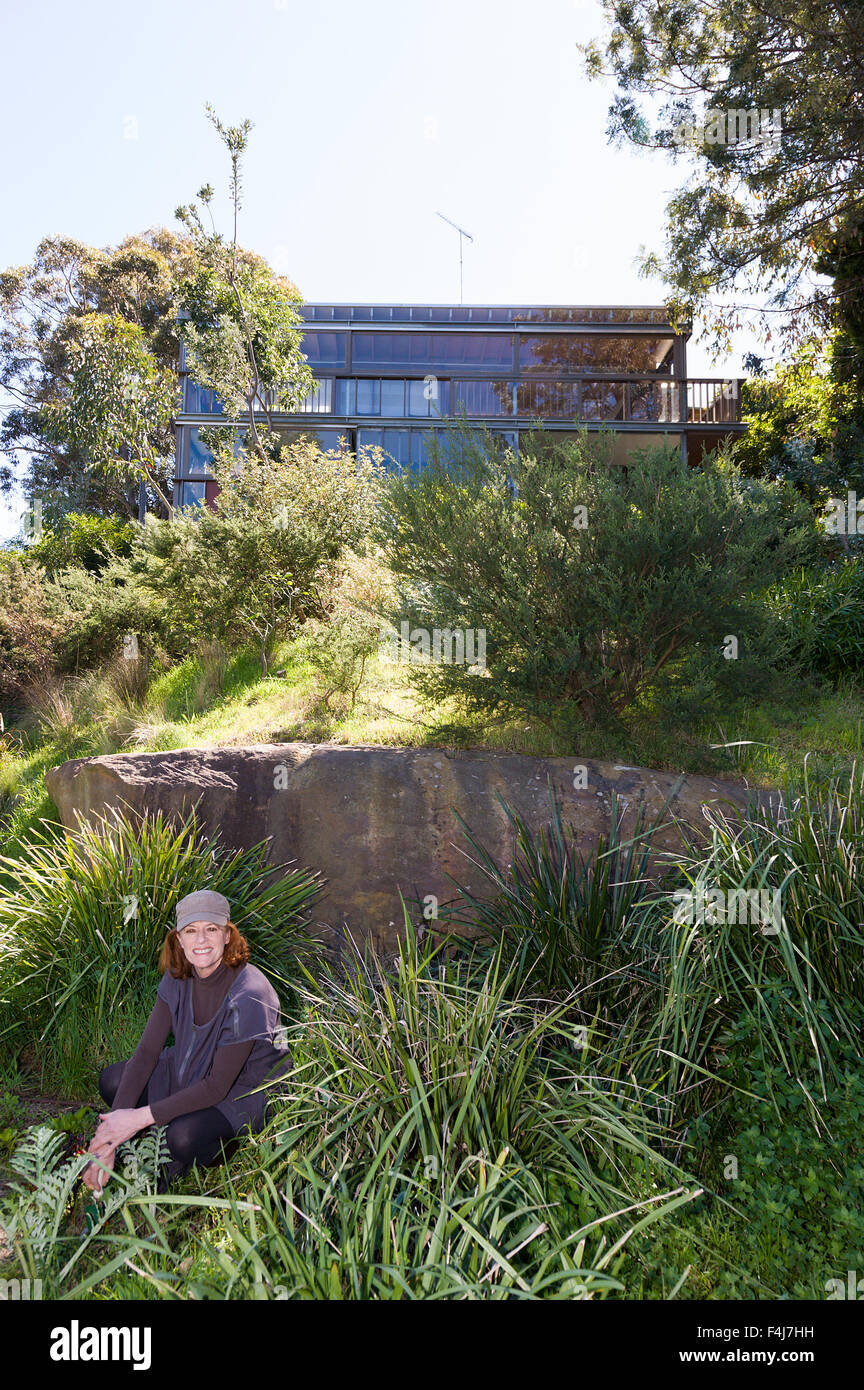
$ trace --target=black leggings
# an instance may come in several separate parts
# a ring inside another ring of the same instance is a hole
[[[235,1131],[226,1117],[215,1106],[175,1117],[167,1126],[166,1140],[172,1160],[164,1165],[160,1189],[164,1189],[168,1183],[183,1175],[194,1162],[207,1168],[218,1163],[236,1147],[227,1143],[235,1136]],[[105,1103],[112,1106],[126,1063],[122,1061],[103,1068],[98,1079],[99,1091]],[[146,1085],[135,1106],[148,1105],[148,1088]]]

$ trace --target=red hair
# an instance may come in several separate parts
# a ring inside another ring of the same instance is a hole
[[[192,977],[193,969],[182,949],[176,930],[172,929],[168,934],[162,946],[159,961],[159,968],[163,974],[167,969],[175,979],[186,979]],[[225,947],[223,961],[226,966],[233,967],[247,963],[250,957],[250,951],[247,941],[240,933],[235,925],[229,920],[226,925],[229,932],[229,939]]]

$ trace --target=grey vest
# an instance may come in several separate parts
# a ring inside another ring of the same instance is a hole
[[[177,980],[166,970],[156,991],[170,1009],[175,1046],[164,1049],[147,1089],[152,1102],[167,1097],[207,1077],[217,1046],[252,1040],[252,1050],[228,1095],[216,1106],[237,1131],[248,1126],[254,1134],[266,1124],[268,1101],[273,1098],[272,1088],[248,1094],[267,1079],[285,1075],[292,1068],[291,1056],[281,1039],[281,1010],[275,990],[261,971],[249,963],[239,967],[217,1012],[207,1024],[194,1024],[192,1002],[192,979]]]

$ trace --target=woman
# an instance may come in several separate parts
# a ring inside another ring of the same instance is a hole
[[[266,1123],[267,1093],[248,1093],[291,1068],[291,1054],[279,1043],[280,1011],[278,997],[266,977],[249,962],[249,947],[230,919],[230,905],[223,895],[209,889],[187,894],[176,906],[176,927],[169,932],[159,957],[162,974],[154,1007],[133,1057],[104,1068],[99,1077],[100,1094],[111,1109],[100,1121],[88,1153],[102,1164],[90,1163],[81,1175],[86,1186],[99,1196],[113,1166],[118,1146],[152,1124],[167,1126],[166,1139],[171,1156],[159,1185],[162,1192],[195,1161],[205,1167],[219,1161],[223,1144],[248,1127],[254,1134]],[[164,1047],[170,1032],[174,1036],[174,1047]]]

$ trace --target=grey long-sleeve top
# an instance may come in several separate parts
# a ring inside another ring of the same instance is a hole
[[[177,1116],[214,1106],[224,1100],[245,1065],[253,1046],[252,1040],[220,1045],[215,1050],[212,1066],[207,1076],[163,1099],[151,1102],[150,1107],[156,1125],[165,1125]],[[111,1110],[135,1107],[146,1085],[171,1031],[171,1012],[165,1001],[159,996],[151,1013],[138,1046],[126,1065]],[[216,971],[204,979],[195,975],[192,980],[193,1017],[197,1026],[209,1022],[219,1009],[237,972],[221,962]]]

